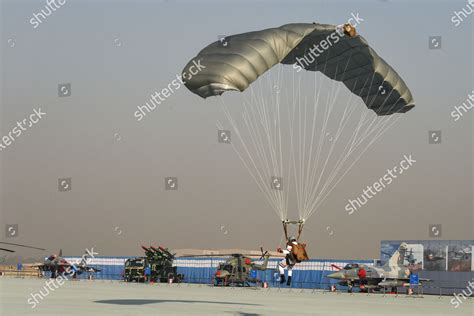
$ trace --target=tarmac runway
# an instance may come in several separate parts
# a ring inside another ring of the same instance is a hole
[[[332,293],[310,290],[288,289],[217,288],[204,285],[172,284],[141,284],[112,281],[65,281],[62,285],[55,283],[45,283],[49,280],[12,278],[2,277],[0,281],[0,314],[9,316],[26,315],[175,315],[348,315],[352,316],[361,315],[474,315],[474,306],[471,299],[466,300],[456,309],[450,302],[453,296],[439,297],[426,295],[421,298],[407,297],[403,295],[364,294]]]

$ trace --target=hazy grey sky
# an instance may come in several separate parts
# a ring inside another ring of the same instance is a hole
[[[473,93],[473,16],[456,27],[450,18],[467,5],[467,1],[160,1],[90,1],[68,0],[35,28],[29,20],[46,5],[46,1],[1,1],[1,136],[6,135],[22,120],[39,108],[48,113],[38,123],[25,131],[9,146],[0,152],[1,180],[1,241],[27,243],[48,248],[46,252],[18,251],[23,256],[43,255],[63,248],[64,254],[77,255],[91,246],[101,255],[137,255],[141,244],[162,244],[172,248],[277,248],[282,233],[281,224],[231,147],[217,143],[216,121],[223,120],[218,99],[203,100],[182,87],[139,123],[132,114],[150,98],[150,94],[167,86],[198,51],[221,35],[235,34],[298,22],[345,23],[352,13],[359,13],[365,20],[358,29],[376,51],[398,71],[412,91],[417,106],[370,148],[332,193],[320,210],[309,219],[304,237],[313,258],[378,258],[380,239],[429,239],[429,224],[442,224],[442,239],[473,239],[473,147],[472,110],[455,123],[450,113]],[[401,161],[405,154],[412,154],[417,163],[355,214],[349,216],[344,208],[347,202]],[[442,144],[428,144],[428,131],[442,130]],[[178,177],[178,191],[165,191],[164,177]],[[58,192],[58,178],[72,178],[72,191]],[[429,50],[429,36],[442,36],[442,49]],[[58,97],[58,84],[71,83],[71,97]],[[6,224],[18,224],[18,238],[6,238]]]

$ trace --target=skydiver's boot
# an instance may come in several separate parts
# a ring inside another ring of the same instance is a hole
[[[284,283],[286,279],[285,278],[285,274],[281,274],[280,277],[280,284],[283,284]]]
[[[288,279],[286,285],[289,286],[291,285],[292,277],[293,276],[288,276]]]

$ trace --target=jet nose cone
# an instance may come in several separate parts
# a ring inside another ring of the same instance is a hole
[[[333,273],[332,273],[327,276],[328,278],[335,279],[342,279],[344,278],[344,274],[340,271],[338,271]]]

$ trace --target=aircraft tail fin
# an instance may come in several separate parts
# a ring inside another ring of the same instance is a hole
[[[60,257],[62,257],[62,249],[60,249],[58,255]]]
[[[385,263],[383,267],[388,268],[390,268],[396,266],[403,265],[405,260],[407,248],[408,248],[406,243],[402,243],[399,247],[393,254],[389,260]]]
[[[83,256],[82,256],[81,260],[79,264],[79,266],[84,267],[87,265],[88,252],[87,249],[86,249]]]
[[[264,260],[262,264],[253,264],[252,267],[255,270],[259,270],[263,271],[267,269],[268,265],[269,258],[270,256],[269,254],[265,254],[263,257]]]
[[[264,262],[262,266],[262,270],[266,270],[268,266],[269,258],[270,257],[268,254],[264,256]]]

